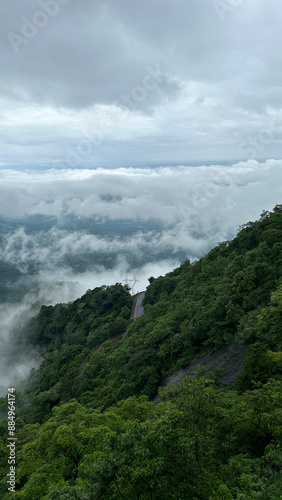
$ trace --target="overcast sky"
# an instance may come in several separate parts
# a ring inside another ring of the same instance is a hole
[[[281,31],[282,19],[281,0],[144,0],[140,2],[129,0],[12,0],[1,3],[0,29],[1,33],[0,131],[1,137],[1,167],[43,167],[50,166],[78,168],[162,165],[175,163],[188,164],[198,161],[232,161],[254,159],[281,158],[282,99]]]

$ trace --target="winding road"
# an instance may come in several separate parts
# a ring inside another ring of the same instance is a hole
[[[144,315],[143,298],[144,300],[145,292],[141,292],[137,294],[135,298],[135,302],[133,306],[132,319],[133,321],[139,318]]]

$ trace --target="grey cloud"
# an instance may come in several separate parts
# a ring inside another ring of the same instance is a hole
[[[48,24],[43,28],[25,44],[13,44],[19,52],[15,57],[11,44],[7,43],[7,35],[14,33],[21,36],[26,25],[22,20],[22,15],[30,21],[40,8],[37,2],[17,2],[21,15],[15,16],[12,7],[5,6],[7,22],[2,27],[2,36],[6,36],[2,51],[6,67],[5,78],[2,83],[4,91],[11,93],[10,88],[14,89],[14,95],[22,96],[22,88],[28,97],[36,101],[63,106],[80,107],[88,106],[94,103],[111,103],[140,84],[147,73],[146,66],[150,65],[154,68],[162,58],[164,51],[147,42],[142,35],[137,36],[134,24],[123,24],[118,12],[113,12],[112,6],[101,1],[80,3],[70,2],[66,5],[61,5],[59,13],[53,18],[49,18]],[[157,91],[150,92],[146,101],[146,106],[161,99],[163,94],[172,95],[177,89],[168,76],[164,75],[159,82]],[[20,83],[17,78],[20,71]]]
[[[95,103],[110,103],[139,84],[146,73],[145,67],[156,63],[163,59],[172,69],[171,77],[179,76],[185,79],[211,81],[230,79],[238,69],[238,51],[248,62],[248,69],[257,55],[254,45],[259,35],[253,28],[258,19],[264,34],[262,59],[269,58],[268,50],[274,37],[270,32],[270,24],[276,16],[269,13],[275,12],[276,1],[269,2],[268,15],[265,22],[260,2],[248,8],[241,6],[237,9],[245,18],[230,15],[225,25],[219,23],[211,2],[199,0],[188,3],[180,0],[173,4],[168,0],[153,2],[147,0],[139,5],[129,1],[101,1],[71,2],[60,6],[60,12],[25,45],[21,46],[19,55],[15,58],[7,38],[9,32],[22,33],[22,15],[30,20],[40,8],[38,2],[30,0],[24,3],[17,0],[1,7],[5,23],[0,27],[5,41],[2,48],[6,69],[3,84],[7,87],[24,88],[29,95],[37,101],[50,102],[64,106],[85,106]],[[168,79],[164,79],[162,89],[164,94],[172,92]],[[154,101],[158,101],[160,97],[155,92]],[[237,40],[239,29],[241,40]],[[20,71],[21,79],[16,78]]]
[[[169,0],[145,1],[138,4],[127,0],[68,1],[61,5],[56,16],[49,16],[47,24],[17,48],[19,53],[15,54],[8,38],[9,33],[22,34],[24,17],[32,21],[42,8],[36,0],[19,1],[3,3],[1,10],[1,39],[0,54],[3,70],[0,87],[1,99],[0,106],[1,118],[2,160],[8,163],[21,162],[30,167],[46,166],[53,162],[65,166],[69,147],[79,152],[79,145],[91,132],[94,137],[100,134],[103,121],[110,121],[113,131],[103,132],[103,141],[81,160],[81,167],[133,165],[139,163],[202,160],[248,159],[237,150],[248,134],[257,133],[266,126],[269,106],[278,114],[281,107],[281,57],[280,42],[281,10],[278,0],[241,2],[226,15],[222,23],[218,17],[212,2],[204,0],[178,0],[173,3]],[[276,137],[257,159],[279,157],[280,145]],[[113,120],[111,116],[114,106],[124,117]],[[48,1],[58,6],[60,0],[41,0],[41,4]]]

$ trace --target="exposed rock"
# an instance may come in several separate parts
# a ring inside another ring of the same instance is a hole
[[[247,346],[236,343],[232,343],[225,349],[221,349],[212,354],[208,354],[200,358],[193,360],[186,368],[177,370],[163,378],[161,382],[160,387],[177,384],[180,379],[188,375],[191,375],[196,368],[201,365],[205,366],[204,373],[208,373],[214,370],[222,370],[222,374],[218,381],[218,385],[229,384],[235,382],[238,375],[242,370],[245,357],[249,347]],[[157,395],[153,397],[153,401],[159,401],[159,396]]]

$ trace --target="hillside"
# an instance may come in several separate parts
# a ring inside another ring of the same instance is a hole
[[[282,205],[277,205],[272,212],[263,212],[260,220],[243,225],[234,240],[221,243],[198,261],[184,263],[172,272],[158,279],[150,278],[144,301],[145,315],[133,322],[130,318],[133,298],[122,284],[88,290],[84,296],[72,303],[41,308],[39,315],[31,320],[22,333],[25,341],[40,351],[44,359],[38,370],[31,373],[27,387],[17,394],[17,491],[12,498],[34,500],[41,499],[199,499],[203,500],[230,499],[281,499],[281,445],[282,353]],[[244,352],[244,365],[238,376],[218,382],[222,376],[219,356],[238,345],[240,353]],[[196,375],[185,377],[178,385],[160,390],[160,403],[151,402],[159,386],[176,371],[191,374],[191,370],[211,359],[209,375],[199,366]],[[9,498],[6,482],[7,466],[6,451],[7,423],[2,420],[0,445],[2,452],[0,494],[3,499]],[[3,397],[1,407],[4,419],[8,401]]]

